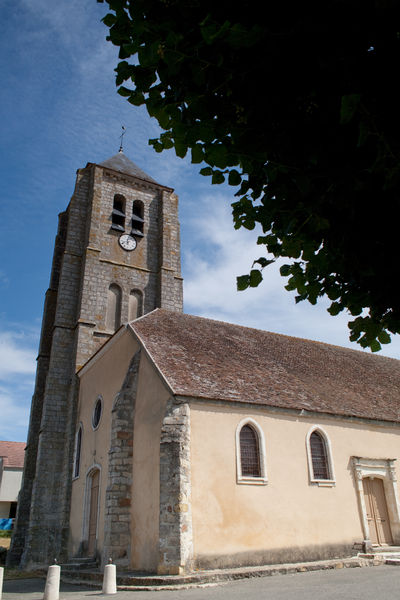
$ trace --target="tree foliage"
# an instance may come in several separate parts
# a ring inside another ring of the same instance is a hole
[[[145,105],[149,114],[157,119],[163,131],[158,139],[149,140],[157,152],[173,147],[180,158],[190,152],[192,162],[202,164],[200,172],[216,184],[226,181],[237,189],[233,210],[234,226],[252,229],[260,223],[263,233],[256,241],[276,258],[289,258],[280,273],[289,278],[285,289],[297,291],[296,301],[307,300],[313,304],[324,294],[331,300],[329,311],[333,316],[346,309],[354,318],[349,323],[351,340],[375,351],[390,340],[390,333],[400,333],[400,310],[397,287],[400,202],[399,119],[400,95],[398,81],[400,50],[400,20],[397,0],[334,0],[326,2],[259,2],[245,0],[240,3],[204,0],[107,0],[110,10],[103,20],[109,28],[109,40],[120,48],[116,82],[120,92],[132,105]],[[238,290],[258,285],[270,261],[264,255],[255,261],[249,274],[238,277]]]

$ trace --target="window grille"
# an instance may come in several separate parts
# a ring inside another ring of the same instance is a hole
[[[240,447],[241,469],[241,473],[243,477],[261,477],[261,473],[260,458],[258,436],[252,427],[248,425],[244,425],[240,432]]]
[[[138,237],[143,237],[144,233],[144,207],[142,202],[138,200],[134,200],[132,208],[132,234]]]
[[[326,445],[322,435],[315,431],[310,435],[310,449],[312,461],[313,475],[314,479],[327,479],[327,480],[331,478],[327,454]]]
[[[121,195],[115,195],[114,198],[112,214],[112,223],[111,228],[120,231],[125,231],[125,198]]]

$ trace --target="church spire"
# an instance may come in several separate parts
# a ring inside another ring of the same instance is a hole
[[[126,129],[124,125],[122,125],[122,132],[120,136],[120,144],[119,153],[123,153],[123,136],[125,135],[126,131]]]

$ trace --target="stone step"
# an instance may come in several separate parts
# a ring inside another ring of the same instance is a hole
[[[119,590],[138,590],[147,591],[167,589],[172,590],[216,585],[223,582],[247,578],[270,576],[280,574],[293,574],[299,572],[319,570],[348,568],[379,565],[384,564],[382,560],[364,558],[361,560],[357,557],[342,559],[335,559],[303,563],[270,565],[255,567],[234,568],[200,571],[186,575],[164,575],[140,574],[132,572],[118,572],[117,566],[117,585]],[[91,587],[102,587],[103,573],[98,570],[79,570],[61,571],[61,579],[70,583],[77,583],[87,585]]]
[[[375,553],[376,554],[392,554],[392,553],[396,554],[400,554],[400,546],[381,546],[377,547],[373,547],[371,552]]]
[[[83,569],[88,570],[95,570],[98,568],[98,564],[96,560],[92,557],[76,557],[71,559],[66,563],[60,565],[63,571],[74,571]]]
[[[386,558],[385,560],[385,564],[390,565],[396,566],[400,566],[400,557],[396,558],[392,557],[394,558]]]

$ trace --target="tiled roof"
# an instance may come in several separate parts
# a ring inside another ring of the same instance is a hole
[[[2,457],[4,462],[3,463],[5,467],[23,468],[24,464],[24,456],[26,443],[24,442],[0,441],[0,457]]]
[[[400,422],[400,361],[369,353],[244,327],[180,313],[158,309],[135,321],[131,325],[175,394],[211,399],[239,402],[341,415]]]
[[[157,182],[143,171],[134,163],[121,151],[115,155],[99,164],[101,166],[106,167],[119,172],[137,177],[140,179],[159,185]]]

